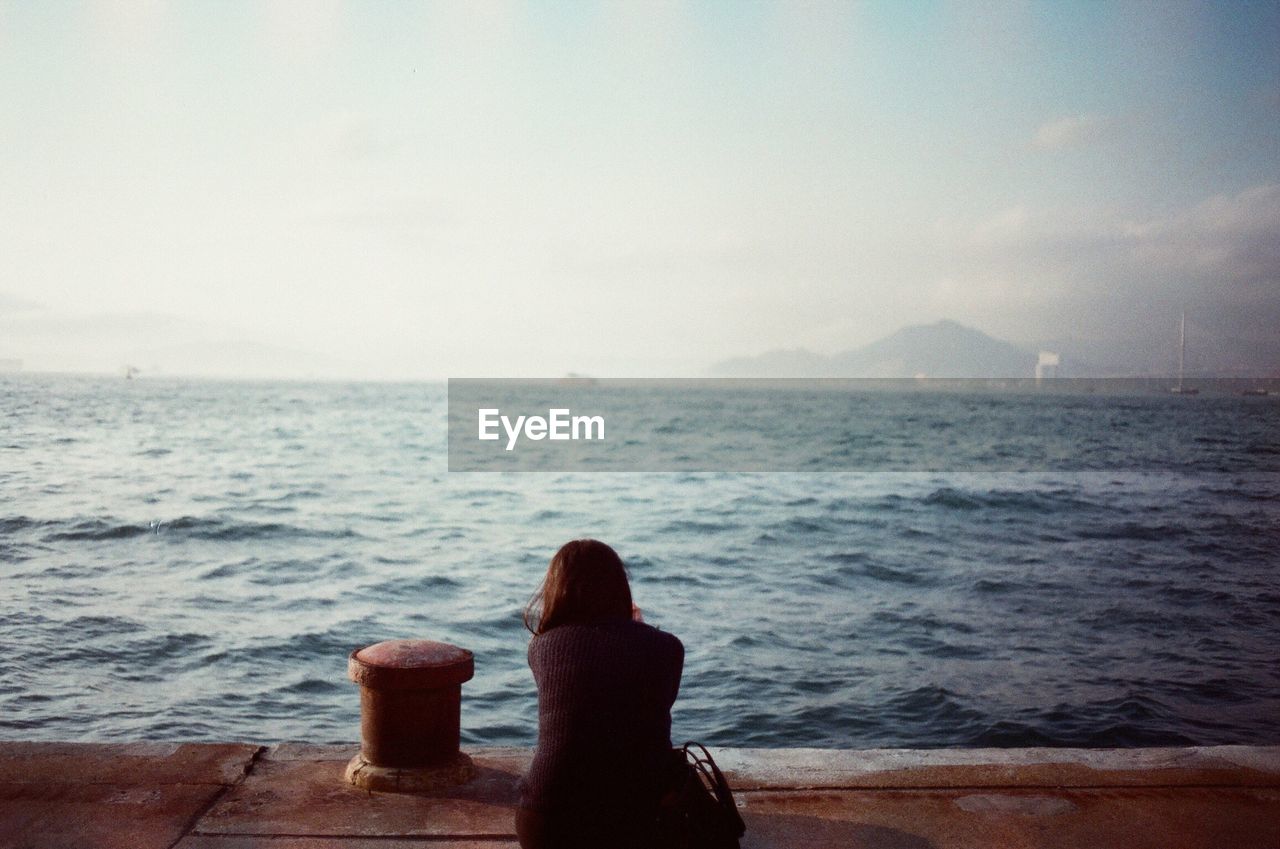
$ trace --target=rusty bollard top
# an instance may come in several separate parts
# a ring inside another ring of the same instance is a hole
[[[474,660],[472,652],[446,643],[423,640],[398,639],[385,641],[353,651],[349,657],[348,672],[350,679],[363,687],[382,690],[418,690],[435,689],[458,685],[472,678],[474,674]]]

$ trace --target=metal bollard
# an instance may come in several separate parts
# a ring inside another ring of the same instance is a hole
[[[470,758],[460,751],[460,718],[461,684],[474,676],[474,664],[472,652],[444,643],[422,640],[389,640],[352,651],[347,665],[350,679],[361,686],[362,751],[349,762],[345,774],[347,782],[368,790],[388,792],[421,792],[464,783],[474,778],[475,769]]]

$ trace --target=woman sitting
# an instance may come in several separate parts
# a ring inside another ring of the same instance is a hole
[[[527,653],[538,691],[539,722],[538,743],[530,770],[522,782],[516,828],[522,849],[650,849],[657,806],[671,765],[671,708],[678,691],[685,651],[679,639],[643,623],[632,598],[624,565],[614,550],[600,541],[585,539],[568,542],[552,557],[545,579],[525,611],[525,624],[534,634]]]

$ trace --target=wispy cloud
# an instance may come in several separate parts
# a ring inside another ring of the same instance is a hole
[[[1280,282],[1280,184],[1260,184],[1233,195],[1217,195],[1167,214],[1137,218],[1086,211],[1072,212],[1016,206],[978,221],[951,243],[956,254],[1004,262],[1029,271],[1055,266],[1065,269],[1096,269],[1100,261],[1127,263],[1143,277],[1198,276],[1222,285]]]
[[[1254,186],[1238,194],[1214,196],[1179,214],[1132,225],[1131,234],[1136,259],[1168,272],[1193,273],[1218,286],[1252,290],[1280,288],[1280,183]]]
[[[1093,114],[1079,114],[1059,117],[1041,124],[1033,136],[1031,143],[1033,148],[1043,151],[1053,151],[1083,146],[1094,142],[1103,136],[1107,125],[1106,119],[1101,116]]]
[[[1017,206],[940,234],[941,254],[951,271],[928,291],[928,299],[938,310],[971,314],[1025,307],[1041,315],[1044,326],[1057,322],[1101,322],[1141,324],[1150,320],[1150,313],[1118,314],[1124,311],[1161,310],[1177,304],[1211,304],[1224,315],[1233,313],[1254,332],[1280,318],[1275,292],[1280,291],[1280,184],[1261,184],[1232,195],[1216,195],[1168,213],[1135,217],[1084,209],[1073,211]],[[1059,311],[1071,303],[1079,309]]]

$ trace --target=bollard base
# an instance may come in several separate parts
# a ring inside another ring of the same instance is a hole
[[[460,751],[453,759],[442,764],[419,768],[405,768],[378,766],[367,761],[362,754],[357,754],[348,764],[345,771],[346,782],[370,791],[400,793],[423,793],[464,784],[472,780],[477,773],[471,758]]]

